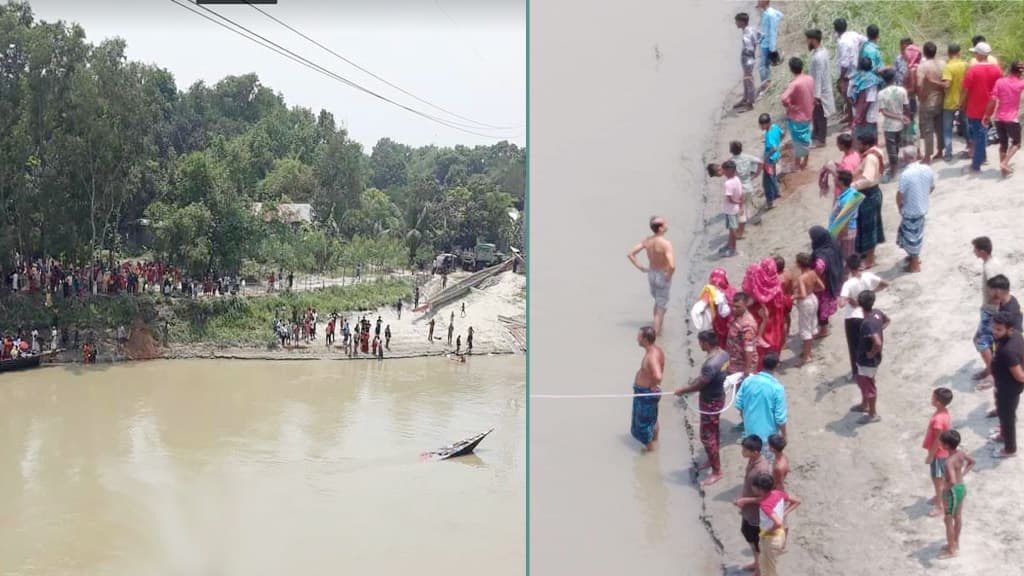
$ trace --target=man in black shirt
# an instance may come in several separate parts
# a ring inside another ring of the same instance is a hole
[[[993,454],[997,459],[1016,455],[1016,412],[1024,386],[1024,338],[1014,325],[1014,319],[1011,313],[1003,311],[995,314],[993,321],[993,349],[992,372],[995,383],[996,408],[1000,423],[1000,434],[1004,447]],[[998,435],[994,440],[999,440]]]
[[[700,436],[709,460],[698,469],[702,470],[710,468],[711,473],[700,485],[709,486],[721,480],[722,476],[720,467],[719,448],[720,431],[719,420],[725,399],[724,384],[727,377],[730,357],[728,352],[720,348],[716,332],[705,330],[698,334],[699,346],[707,355],[698,378],[691,380],[690,385],[676,390],[675,395],[679,396],[699,390],[699,408],[701,415]]]
[[[1022,322],[1024,322],[1024,317],[1020,304],[1016,298],[1010,294],[1010,281],[1004,274],[999,274],[987,280],[987,286],[992,299],[993,304],[998,305],[998,312],[1007,312],[1011,314],[1015,331],[1022,332]]]
[[[850,409],[855,412],[866,412],[858,423],[865,424],[880,421],[876,410],[877,390],[875,379],[876,373],[882,359],[883,333],[889,323],[889,318],[882,312],[873,308],[875,301],[875,295],[873,291],[865,290],[858,295],[857,300],[864,313],[864,317],[861,324],[857,355],[857,382],[862,394],[862,402]]]

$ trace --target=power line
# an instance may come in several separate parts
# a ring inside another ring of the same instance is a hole
[[[471,134],[488,138],[501,139],[502,137],[476,132],[477,128],[452,120],[437,117],[420,111],[395,101],[362,86],[288,49],[217,12],[203,6],[199,6],[204,10],[257,38],[273,46],[279,54],[283,51],[289,55],[292,60],[297,60],[305,66],[328,76],[346,85],[410,112],[448,127],[456,129]]]
[[[346,78],[320,66],[263,37],[258,34],[203,6],[200,7],[216,16],[249,33],[252,37],[236,29],[215,20],[193,8],[182,0],[170,0],[171,2],[196,14],[224,28],[302,65],[350,87],[354,88],[409,112],[442,125],[470,134],[490,139],[498,140],[505,139],[491,134],[486,134],[465,128],[462,124],[433,116],[392,100],[368,89]]]
[[[518,128],[517,126],[499,126],[482,123],[450,111],[420,97],[396,85],[331,49],[250,2],[246,1],[249,6],[258,12],[334,56],[372,77],[414,99],[435,109],[455,117],[477,125],[481,127],[502,130],[512,130]]]

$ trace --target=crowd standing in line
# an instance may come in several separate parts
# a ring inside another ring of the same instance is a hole
[[[761,159],[744,158],[741,142],[730,142],[730,159],[706,166],[709,177],[724,177],[721,211],[728,236],[719,256],[736,256],[753,190],[749,181],[760,173],[766,211],[779,202],[778,167],[785,137],[791,139],[793,164],[786,171],[806,170],[810,147],[824,147],[830,118],[848,129],[834,140],[841,157],[824,165],[818,179],[821,195],[833,198],[826,225],[809,229],[810,250],[796,255],[794,269],[780,256],[767,257],[749,267],[739,287],[730,283],[724,268],[715,268],[690,313],[704,358],[699,375],[674,394],[699,393],[700,440],[707,457],[697,470],[709,472],[700,485],[707,487],[722,480],[719,425],[731,376],[735,377],[735,406],[741,415],[742,451],[748,462],[740,499],[741,531],[754,553],[754,562],[745,568],[760,576],[775,576],[778,556],[785,546],[785,518],[800,501],[782,492],[789,458],[775,471],[769,462],[781,460],[787,441],[786,389],[773,374],[790,333],[790,312],[796,307],[801,351],[798,366],[812,361],[814,341],[830,336],[830,318],[842,308],[851,379],[857,383],[861,395],[849,411],[861,414],[859,425],[880,422],[878,374],[890,318],[875,306],[875,294],[890,285],[874,273],[876,247],[887,240],[882,219],[883,183],[897,181],[897,243],[906,253],[904,272],[919,273],[930,197],[936,187],[935,161],[954,162],[954,135],[964,138],[968,173],[978,173],[984,165],[992,125],[1000,145],[1000,171],[1005,178],[1014,172],[1010,163],[1020,146],[1019,104],[1024,87],[1024,62],[1011,62],[1004,74],[983,36],[972,38],[971,62],[960,59],[960,46],[951,42],[946,48],[947,61],[939,58],[939,46],[930,40],[919,47],[911,38],[900,38],[898,56],[890,66],[883,61],[880,26],[869,25],[862,36],[840,18],[833,23],[836,44],[835,79],[821,30],[805,31],[810,58],[809,74],[800,57],[787,60],[792,79],[779,100],[785,112],[785,131],[766,113],[757,118],[765,144]],[[1016,455],[1016,412],[1024,385],[1024,316],[987,236],[973,239],[975,254],[982,262],[982,307],[974,342],[986,368],[974,376],[980,389],[994,387],[995,408],[988,415],[1000,419],[990,438],[1003,446],[992,453],[997,459]],[[669,297],[669,281],[675,268],[663,218],[651,218],[653,234],[628,253],[633,265],[647,273],[655,308],[655,327],[642,329],[637,338],[646,355],[634,382],[633,435],[650,451],[657,440],[657,410],[664,354],[653,342],[661,329]],[[940,559],[958,555],[965,475],[975,465],[972,458],[958,449],[960,435],[950,427],[953,392],[941,387],[932,392],[933,413],[924,440],[933,492],[931,516],[945,516],[947,542]],[[766,0],[760,0],[761,28],[755,31],[746,12],[735,15],[735,25],[741,30],[740,57],[744,94],[732,109],[738,113],[750,112],[771,82],[771,67],[781,61],[777,46],[778,25],[783,15]],[[757,64],[761,85],[755,90],[752,70]],[[649,266],[638,263],[636,256],[646,249]]]

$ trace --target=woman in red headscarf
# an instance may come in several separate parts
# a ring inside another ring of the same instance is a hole
[[[743,281],[743,290],[753,301],[750,311],[758,322],[758,370],[762,370],[763,356],[769,351],[780,352],[785,343],[785,322],[786,300],[775,259],[767,256],[758,264],[751,265],[748,269]]]
[[[736,287],[731,286],[728,279],[726,271],[722,268],[716,268],[711,273],[707,284],[713,287],[722,293],[728,306],[732,305],[734,295],[737,291]],[[712,323],[712,328],[718,338],[719,345],[724,345],[727,339],[731,312],[728,314],[715,314]]]

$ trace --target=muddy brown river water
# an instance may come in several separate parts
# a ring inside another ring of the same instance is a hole
[[[439,358],[372,362],[163,361],[82,369],[57,367],[0,376],[0,575],[217,576],[378,574],[521,575],[525,567],[525,362],[522,356],[472,358],[466,365]],[[420,453],[495,427],[473,456],[444,462],[421,462]]]

